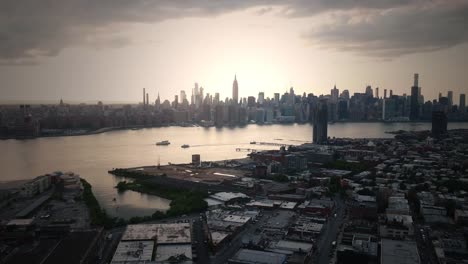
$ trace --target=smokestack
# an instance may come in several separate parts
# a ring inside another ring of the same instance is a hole
[[[146,105],[149,105],[149,95],[150,94],[146,93]]]
[[[146,101],[145,96],[146,95],[145,88],[143,88],[143,105],[146,105]]]

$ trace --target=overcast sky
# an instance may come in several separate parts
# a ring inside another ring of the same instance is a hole
[[[231,97],[232,81],[237,73],[240,96],[257,95],[261,90],[270,98],[274,92],[283,93],[292,86],[297,93],[328,94],[335,84],[339,90],[348,89],[352,92],[364,92],[366,84],[382,89],[393,89],[394,94],[409,94],[414,72],[420,73],[420,85],[426,100],[436,98],[439,92],[454,91],[454,101],[458,104],[458,94],[468,92],[468,0],[438,0],[434,1],[414,0],[281,0],[202,0],[198,1],[160,0],[1,0],[0,8],[0,101],[58,101],[61,97],[66,101],[141,102],[143,86],[149,93],[152,102],[159,91],[162,99],[171,99],[183,89],[189,94],[196,81],[209,93],[219,92],[222,98]]]

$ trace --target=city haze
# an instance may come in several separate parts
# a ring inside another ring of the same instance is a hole
[[[348,89],[351,93],[364,92],[366,85],[391,90],[396,94],[410,94],[413,73],[418,72],[422,77],[420,84],[425,100],[437,99],[439,91],[445,94],[452,89],[454,99],[465,91],[468,77],[464,72],[468,65],[467,31],[464,23],[468,7],[468,1],[400,1],[396,4],[386,1],[373,2],[365,1],[332,3],[319,1],[303,2],[245,1],[202,1],[195,5],[172,1],[133,1],[128,3],[109,1],[88,4],[80,1],[65,1],[51,5],[22,2],[2,2],[0,17],[4,22],[0,28],[1,35],[0,70],[2,102],[56,102],[62,98],[67,102],[141,102],[141,89],[146,88],[152,103],[159,92],[162,99],[172,99],[184,89],[189,95],[196,81],[211,95],[219,91],[221,98],[231,97],[232,82],[236,73],[239,84],[239,97],[255,96],[260,92],[271,98],[275,92],[284,93],[292,86],[297,93],[327,94],[334,85],[341,90]]]

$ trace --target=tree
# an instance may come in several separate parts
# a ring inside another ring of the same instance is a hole
[[[404,182],[400,182],[399,186],[400,190],[406,190],[407,188],[405,183]]]
[[[289,182],[289,178],[283,174],[278,174],[273,176],[273,180],[279,182]]]
[[[362,189],[358,191],[357,190],[357,194],[361,195],[372,196],[376,196],[376,195],[372,190],[365,188]]]

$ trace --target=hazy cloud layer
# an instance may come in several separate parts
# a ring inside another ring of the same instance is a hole
[[[131,42],[122,31],[123,25],[130,23],[152,23],[172,18],[215,15],[253,7],[259,7],[258,15],[268,13],[275,7],[281,9],[280,14],[286,17],[323,17],[325,22],[317,26],[311,25],[312,30],[304,35],[307,40],[325,47],[358,52],[376,56],[395,56],[408,53],[440,49],[466,42],[468,26],[468,0],[419,1],[415,0],[319,0],[315,1],[243,0],[203,0],[199,1],[175,0],[56,0],[2,0],[0,4],[0,63],[16,64],[33,63],[37,58],[56,55],[64,48],[74,45],[90,45],[98,47],[119,47]]]
[[[323,47],[356,52],[368,55],[382,57],[393,57],[411,53],[432,51],[451,47],[468,41],[468,1],[446,1],[444,2],[433,2],[420,5],[416,5],[380,10],[357,10],[345,12],[334,12],[326,15],[328,21],[314,27],[311,31],[303,36],[307,39]]]

